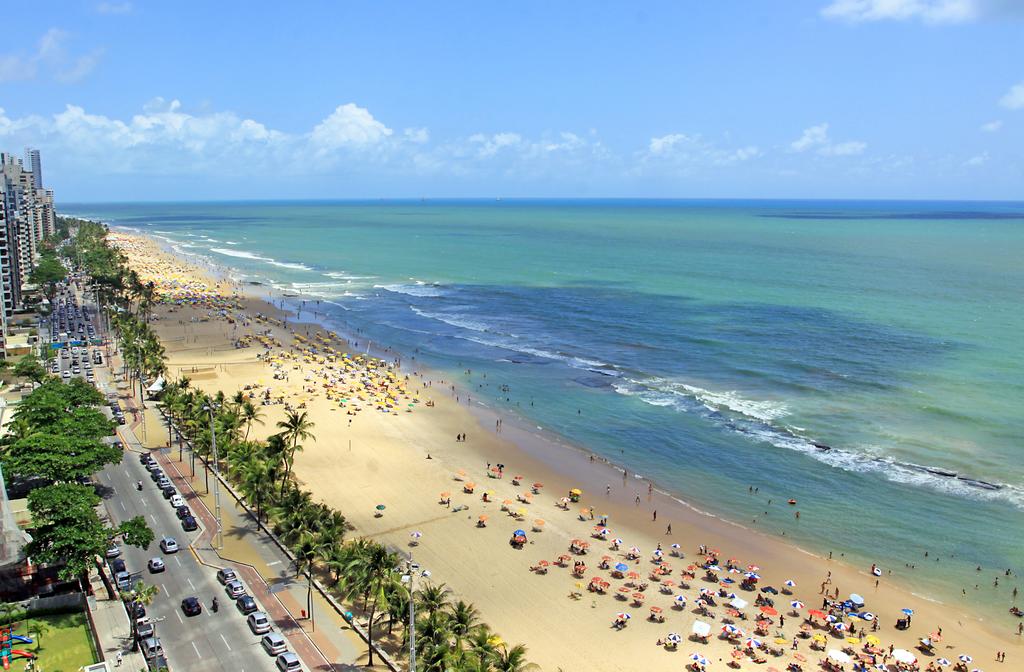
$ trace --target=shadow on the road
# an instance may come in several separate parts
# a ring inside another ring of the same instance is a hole
[[[105,500],[109,499],[113,497],[117,494],[114,488],[109,486],[104,485],[99,483],[95,483],[95,491],[98,496]]]

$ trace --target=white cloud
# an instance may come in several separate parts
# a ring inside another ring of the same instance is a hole
[[[735,148],[723,148],[697,134],[674,133],[649,139],[646,153],[641,158],[646,165],[667,164],[672,166],[677,170],[687,170],[702,166],[727,166],[753,160],[763,155],[757,146],[751,145]]]
[[[510,132],[503,132],[491,135],[487,135],[479,133],[470,136],[468,140],[470,144],[477,147],[477,156],[484,158],[494,156],[500,151],[505,148],[516,146],[523,140],[519,134]]]
[[[1024,82],[1020,82],[1012,86],[1008,92],[999,101],[1002,106],[1011,110],[1024,109]]]
[[[424,128],[406,128],[403,132],[404,138],[409,142],[417,144],[423,144],[429,142],[430,136],[428,129]]]
[[[133,9],[133,2],[101,2],[96,7],[96,11],[101,14],[115,15],[131,13]]]
[[[314,128],[310,136],[310,141],[319,154],[323,155],[344,147],[373,145],[392,135],[392,130],[374,118],[366,108],[361,108],[351,102],[337,107],[330,115]]]
[[[998,131],[1002,128],[1003,124],[1002,120],[995,120],[981,125],[980,130],[985,132],[993,133]]]
[[[51,72],[55,80],[64,83],[71,83],[79,81],[89,74],[97,65],[103,53],[103,49],[99,48],[73,59],[68,56],[66,44],[70,36],[68,32],[58,28],[50,28],[41,37],[34,53],[28,56],[17,54],[0,54],[0,83],[33,79],[38,75],[41,64]]]
[[[902,21],[916,19],[929,23],[960,23],[977,19],[981,12],[981,2],[977,0],[835,0],[821,10],[822,16],[829,19],[836,19],[855,23],[890,20]]]
[[[987,151],[975,156],[970,158],[964,162],[964,166],[969,167],[977,167],[982,165],[986,163],[989,159],[989,154]]]
[[[813,150],[821,156],[849,156],[862,154],[866,150],[867,144],[861,141],[852,141],[834,142],[829,135],[829,123],[823,123],[809,127],[803,131],[801,137],[791,143],[790,148],[791,152],[801,153]]]

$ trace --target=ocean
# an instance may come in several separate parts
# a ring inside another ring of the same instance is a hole
[[[459,380],[475,399],[622,465],[704,511],[779,534],[815,552],[911,571],[914,590],[941,600],[956,600],[965,587],[973,600],[1006,613],[1014,580],[993,588],[993,575],[1024,566],[1024,203],[758,201],[540,200],[64,204],[61,211],[154,235],[179,253],[197,256],[249,283],[259,283],[296,306],[323,313],[328,323],[404,353]],[[797,498],[803,515],[798,521],[784,502]]]

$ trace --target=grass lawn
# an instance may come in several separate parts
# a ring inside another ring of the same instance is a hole
[[[30,618],[20,622],[13,632],[17,635],[29,636],[30,624],[35,621],[44,623],[50,629],[32,644],[13,643],[12,648],[36,654],[38,658],[35,669],[41,672],[76,672],[80,667],[98,662],[85,613],[71,613]],[[19,658],[11,661],[11,670],[22,672],[27,664],[27,660]]]

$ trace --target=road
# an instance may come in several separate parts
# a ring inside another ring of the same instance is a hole
[[[147,611],[148,616],[156,620],[156,631],[172,670],[206,671],[235,670],[246,672],[275,669],[274,660],[259,646],[259,638],[249,630],[245,618],[236,608],[216,579],[215,570],[199,563],[187,545],[202,532],[202,528],[192,533],[184,532],[169,502],[165,500],[138,459],[138,453],[127,451],[121,465],[110,465],[96,476],[99,482],[113,491],[105,501],[113,525],[137,515],[144,516],[157,538],[147,551],[124,545],[121,555],[134,578],[159,587],[159,594]],[[190,596],[197,596],[203,602],[203,612],[197,616],[185,617],[180,606],[181,600]],[[165,554],[157,546],[162,535],[174,537],[182,548],[177,554]],[[164,558],[167,569],[162,573],[150,574],[146,567],[148,560],[157,556]],[[219,597],[220,609],[214,614],[209,608],[213,596]],[[135,482],[143,480],[143,492],[136,491]]]

